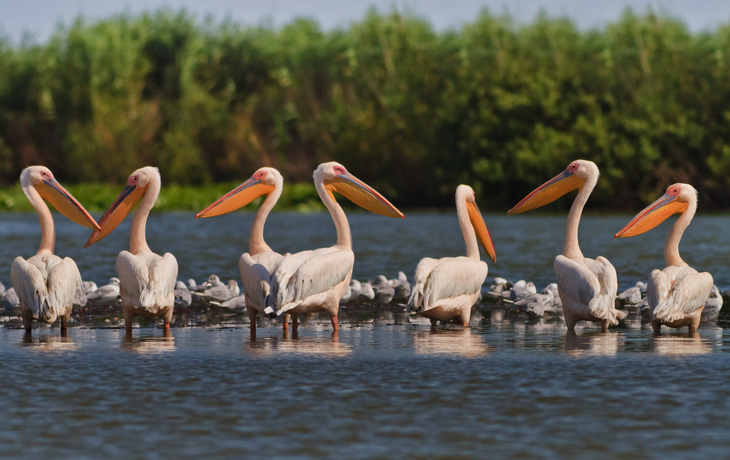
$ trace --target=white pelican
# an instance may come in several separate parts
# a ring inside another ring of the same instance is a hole
[[[615,305],[618,283],[615,269],[607,259],[601,256],[595,259],[585,258],[580,249],[578,241],[578,230],[581,213],[599,177],[599,170],[593,162],[582,160],[576,160],[569,165],[565,171],[536,189],[507,213],[514,214],[534,209],[549,203],[575,189],[579,190],[568,216],[563,254],[557,256],[554,263],[554,268],[557,278],[558,290],[568,330],[573,330],[576,323],[581,320],[600,322],[603,330],[607,331],[609,323],[615,325],[627,314],[616,309]]]
[[[710,296],[713,285],[713,278],[708,272],[699,273],[681,259],[678,248],[681,237],[693,218],[697,207],[697,192],[691,185],[679,183],[669,187],[664,195],[642,211],[620,231],[616,234],[615,238],[635,236],[649,231],[675,213],[682,213],[670,231],[665,244],[664,253],[667,267],[662,270],[656,269],[652,271],[648,281],[647,292],[653,329],[658,335],[662,324],[674,328],[688,326],[690,335],[697,329],[706,300]]]
[[[44,200],[48,201],[60,212],[73,221],[87,228],[99,229],[99,225],[69,192],[58,183],[49,169],[42,166],[31,166],[23,170],[20,176],[21,187],[39,217],[41,228],[41,243],[36,255],[26,260],[19,256],[13,261],[11,269],[11,282],[19,300],[19,306],[26,333],[31,334],[32,320],[51,324],[60,318],[62,335],[66,334],[66,327],[76,293],[83,294],[83,283],[78,269],[74,261],[68,257],[62,259],[54,254],[55,238],[55,229],[52,215]]]
[[[283,188],[283,179],[281,175],[276,169],[268,167],[261,167],[248,180],[225,195],[195,216],[196,218],[216,216],[231,212],[248,204],[260,196],[267,195],[257,212],[251,227],[249,242],[249,251],[240,256],[239,267],[252,337],[256,332],[256,318],[259,313],[273,314],[273,309],[267,307],[267,298],[271,293],[271,277],[283,256],[273,251],[265,242],[263,233],[266,219],[281,195]],[[285,317],[284,330],[288,330],[288,323]]]
[[[319,164],[313,175],[315,186],[321,199],[330,212],[337,231],[337,240],[335,246],[287,255],[283,258],[273,275],[271,299],[275,305],[277,315],[291,314],[294,331],[298,326],[298,315],[325,310],[331,315],[333,328],[336,332],[339,328],[337,314],[340,300],[347,289],[351,279],[354,261],[350,228],[344,212],[334,198],[333,192],[341,193],[356,204],[370,211],[389,217],[405,217],[395,207],[376,191],[352,175],[341,164],[334,162]]]
[[[458,185],[455,196],[458,219],[466,246],[466,257],[424,258],[419,262],[413,276],[412,290],[408,302],[409,308],[430,319],[432,325],[436,325],[439,320],[444,321],[456,320],[464,326],[468,326],[472,308],[481,293],[481,287],[488,273],[488,266],[480,257],[478,240],[489,256],[496,262],[496,255],[490,235],[475,201],[474,189],[466,185]]]
[[[101,230],[95,230],[85,244],[85,248],[99,241],[112,232],[127,215],[136,203],[140,202],[132,221],[130,233],[129,251],[120,251],[116,263],[116,269],[121,282],[120,291],[127,335],[131,335],[133,316],[143,316],[149,318],[163,317],[164,323],[163,330],[165,336],[169,335],[174,303],[174,290],[179,266],[174,256],[169,253],[160,256],[152,252],[146,242],[145,228],[148,216],[156,201],[161,187],[161,178],[158,168],[148,166],[135,171],[130,175],[126,186],[102,217],[100,221]]]

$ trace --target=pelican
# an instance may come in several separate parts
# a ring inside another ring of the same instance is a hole
[[[21,257],[16,257],[11,266],[11,282],[19,300],[19,306],[26,333],[31,334],[33,319],[50,324],[61,319],[61,332],[64,336],[76,293],[83,294],[83,283],[78,269],[74,261],[68,257],[62,259],[54,254],[55,238],[55,229],[52,215],[44,200],[48,201],[60,212],[74,222],[88,228],[98,229],[99,225],[72,195],[58,183],[49,169],[43,166],[31,166],[23,170],[20,176],[22,190],[39,216],[41,228],[41,243],[36,255],[26,261]]]
[[[713,276],[707,272],[699,273],[680,258],[678,247],[681,237],[693,218],[697,207],[697,192],[691,185],[678,183],[669,187],[664,195],[642,211],[620,231],[616,234],[615,238],[631,237],[649,231],[675,213],[682,213],[670,231],[664,246],[664,254],[667,267],[662,270],[656,269],[652,271],[648,281],[647,292],[653,330],[656,334],[660,333],[661,325],[676,328],[688,326],[690,334],[694,333],[699,325],[706,300],[710,296],[713,285]]]
[[[127,335],[131,335],[133,317],[140,316],[151,318],[162,317],[164,321],[163,332],[165,336],[169,335],[175,297],[174,290],[179,266],[174,256],[169,253],[160,256],[152,252],[146,242],[145,229],[148,216],[156,201],[161,187],[161,178],[158,168],[148,166],[135,171],[129,176],[126,186],[104,214],[100,221],[101,229],[93,232],[84,246],[86,248],[104,238],[114,230],[128,214],[134,205],[139,202],[139,206],[135,213],[131,224],[129,250],[120,252],[116,261],[116,270],[121,281],[120,292]]]
[[[578,241],[578,228],[582,210],[597,182],[599,175],[599,170],[593,162],[582,160],[575,160],[564,171],[532,192],[507,213],[511,215],[534,209],[547,204],[575,189],[579,190],[568,216],[563,253],[557,256],[554,263],[554,268],[557,278],[558,290],[561,301],[567,328],[572,331],[578,321],[583,320],[601,323],[603,331],[607,331],[609,323],[615,325],[627,314],[615,308],[615,301],[618,285],[616,270],[607,259],[601,256],[595,259],[585,258],[580,249]]]
[[[246,304],[246,308],[250,323],[251,336],[255,336],[256,330],[256,318],[259,313],[273,314],[273,309],[267,307],[267,298],[270,294],[272,274],[282,259],[282,255],[273,251],[265,242],[263,233],[266,219],[281,195],[283,188],[283,179],[281,175],[276,169],[268,167],[261,167],[250,178],[199,213],[195,217],[210,217],[228,213],[248,204],[260,196],[266,195],[266,198],[259,208],[252,224],[249,239],[249,251],[240,256],[239,267]],[[288,330],[288,323],[285,317],[284,330]]]
[[[330,314],[334,331],[339,329],[337,314],[340,300],[347,289],[351,279],[354,261],[350,228],[344,212],[334,198],[333,192],[341,193],[356,204],[370,211],[389,217],[405,217],[392,204],[376,191],[349,173],[341,164],[334,162],[319,164],[313,175],[315,186],[321,199],[330,212],[337,231],[337,240],[335,245],[331,247],[291,254],[284,257],[274,272],[270,299],[275,305],[277,315],[291,314],[293,330],[297,328],[299,315],[325,310]]]
[[[490,235],[475,201],[475,195],[473,189],[467,185],[458,185],[455,196],[458,220],[466,246],[466,257],[424,258],[419,262],[414,273],[412,289],[408,303],[409,308],[430,319],[432,326],[436,325],[439,320],[444,321],[456,320],[464,326],[468,326],[472,308],[481,292],[481,287],[488,273],[487,263],[480,259],[478,240],[489,256],[496,262],[496,255]]]

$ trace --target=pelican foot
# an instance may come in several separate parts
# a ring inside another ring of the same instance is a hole
[[[336,316],[332,316],[331,321],[332,321],[333,331],[338,331],[339,329],[338,317],[335,315]]]

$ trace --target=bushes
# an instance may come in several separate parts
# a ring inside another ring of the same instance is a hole
[[[722,208],[730,197],[726,178],[730,173],[730,133],[729,24],[711,32],[692,34],[677,20],[653,15],[638,17],[629,12],[602,30],[579,31],[570,20],[541,17],[524,27],[486,11],[458,30],[436,32],[425,21],[395,12],[384,15],[372,10],[363,19],[342,30],[323,31],[312,21],[299,19],[280,29],[201,22],[184,12],[162,10],[150,15],[119,16],[93,23],[78,20],[67,29],[59,29],[47,43],[38,45],[0,43],[0,182],[15,183],[22,167],[35,163],[47,164],[62,181],[122,184],[134,168],[149,164],[159,166],[166,184],[201,185],[246,179],[258,166],[271,165],[281,170],[288,183],[309,182],[317,163],[335,159],[401,206],[453,206],[453,191],[460,182],[473,185],[485,209],[508,208],[535,187],[559,172],[574,158],[595,160],[603,175],[591,204],[608,209],[634,209],[651,200],[672,182],[687,181],[699,189],[703,208]]]

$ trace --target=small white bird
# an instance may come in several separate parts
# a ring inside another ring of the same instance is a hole
[[[240,294],[240,289],[237,282],[234,280],[229,280],[228,285],[223,284],[219,281],[208,281],[213,285],[200,293],[197,294],[202,298],[219,302],[224,302]]]
[[[87,300],[95,304],[102,305],[113,303],[120,297],[120,280],[116,276],[109,279],[109,284],[101,286],[87,296]]]
[[[187,307],[191,305],[192,301],[192,296],[191,292],[188,287],[184,282],[177,280],[174,291],[175,297],[175,304],[183,307]]]
[[[20,302],[18,296],[15,291],[16,290],[12,287],[5,292],[3,299],[3,307],[5,312],[11,315],[19,315],[19,306]]]

